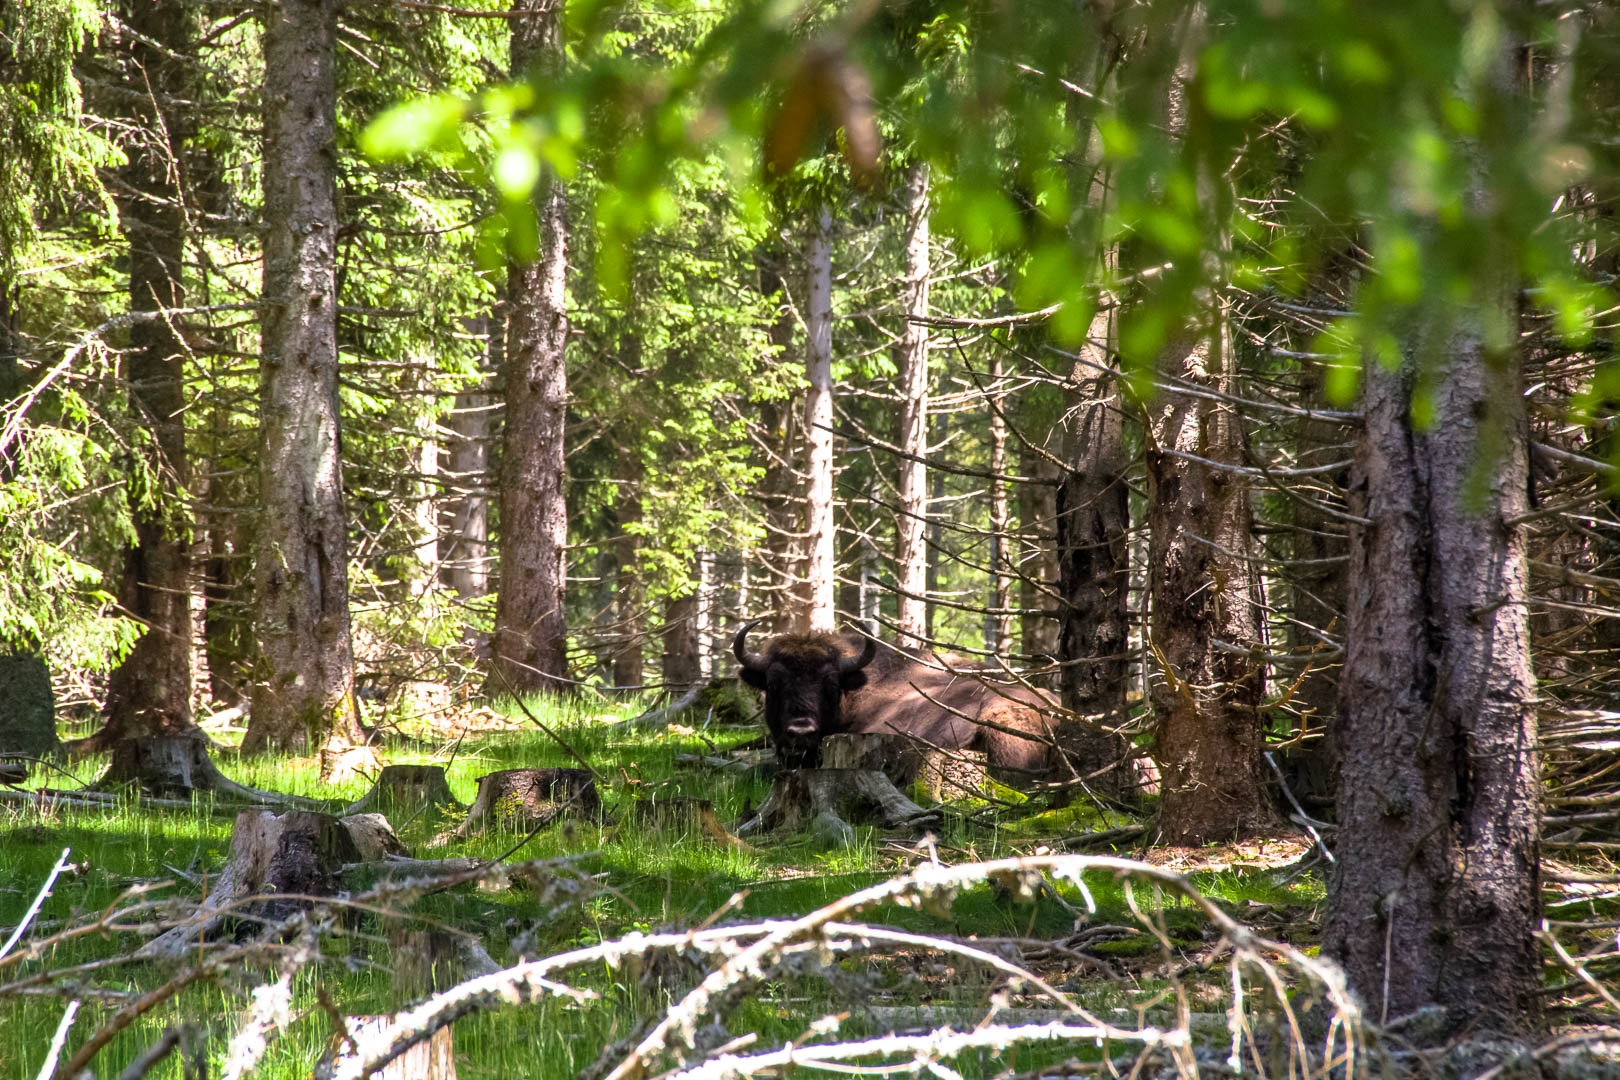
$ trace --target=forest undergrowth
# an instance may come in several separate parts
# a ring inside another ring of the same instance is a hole
[[[452,1025],[460,1077],[638,1076],[659,1058],[658,1025],[681,1015],[698,1052],[674,1065],[679,1076],[773,1073],[804,1043],[855,1048],[846,1056],[908,1061],[942,1078],[1096,1071],[1146,1060],[1162,1075],[1232,1067],[1276,1076],[1357,1075],[1361,1022],[1330,1000],[1343,989],[1312,975],[1325,865],[1307,838],[1289,835],[1200,849],[1126,848],[1087,840],[1143,821],[1141,815],[1085,798],[1055,809],[1046,800],[950,803],[942,827],[926,835],[858,829],[855,844],[829,850],[806,836],[768,835],[730,846],[697,832],[631,825],[631,801],[702,797],[729,823],[766,796],[767,777],[703,764],[756,737],[757,727],[713,724],[633,726],[640,702],[533,703],[528,706],[557,736],[540,732],[513,706],[510,726],[454,734],[422,728],[384,754],[389,763],[443,764],[456,798],[471,803],[480,776],[499,769],[591,763],[602,779],[605,817],[451,839],[456,813],[406,814],[391,822],[414,857],[503,857],[510,870],[446,889],[391,892],[361,885],[286,925],[257,950],[250,922],[173,965],[131,957],[160,926],[185,918],[218,876],[230,844],[233,814],[128,802],[107,812],[42,802],[1,808],[0,927],[17,927],[64,852],[65,867],[17,946],[0,957],[0,1080],[40,1076],[55,1035],[65,1030],[62,1062],[105,1027],[120,1028],[91,1059],[95,1076],[133,1075],[153,1047],[175,1046],[147,1076],[243,1075],[244,1031],[261,1031],[257,1077],[307,1077],[338,1044],[338,1018],[397,1014],[468,977],[453,960],[426,971],[411,954],[411,931],[429,929],[476,940],[500,966],[631,943],[541,980],[549,991],[516,1008],[480,1000]],[[239,732],[214,729],[224,773],[252,787],[348,804],[369,790],[368,777],[324,784],[315,757],[239,756],[228,745]],[[783,938],[763,963],[721,979],[707,1008],[687,995],[770,931]],[[106,763],[92,757],[66,766],[52,785],[68,789],[99,777]],[[279,979],[287,994],[270,1023],[263,1012]],[[687,934],[683,948],[653,950],[658,934]],[[725,944],[726,927],[762,927]],[[829,915],[848,896],[871,898]],[[962,1045],[937,1042],[948,1028]]]

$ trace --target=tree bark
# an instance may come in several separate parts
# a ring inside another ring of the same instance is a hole
[[[990,440],[991,444],[989,594],[987,598],[990,610],[985,619],[985,649],[1005,658],[1010,652],[1011,620],[1011,569],[1008,557],[1010,518],[1007,472],[1007,427],[1004,411],[1005,398],[1000,391],[1003,369],[1000,350],[992,354],[988,376],[990,383]]]
[[[794,465],[799,456],[799,410],[792,399],[762,402],[759,412],[760,439],[765,455],[765,470],[758,494],[764,509],[765,538],[760,557],[766,577],[759,589],[769,609],[765,614],[768,633],[786,633],[794,627],[795,603],[803,555],[799,490]],[[768,331],[770,341],[785,360],[794,345],[795,321],[783,279],[772,259],[761,259],[761,292],[768,297],[780,297],[778,314]]]
[[[615,624],[612,664],[612,680],[615,687],[639,687],[644,680],[643,639],[645,629],[644,594],[639,563],[640,536],[627,528],[641,521],[641,470],[638,462],[626,451],[621,473],[617,499],[618,536],[615,543],[616,580],[614,596]]]
[[[808,386],[805,409],[806,474],[806,532],[805,603],[801,618],[805,629],[827,631],[834,630],[836,539],[834,508],[835,479],[832,394],[831,217],[825,206],[817,208],[806,254],[808,284],[806,305],[807,339],[806,371]]]
[[[457,392],[453,408],[443,420],[449,436],[439,458],[447,493],[443,506],[439,547],[440,580],[464,601],[485,597],[489,590],[489,526],[490,450],[492,434],[488,372],[499,371],[505,351],[505,316],[499,301],[489,315],[481,319],[487,343],[485,369],[478,382]],[[487,657],[488,635],[469,631],[468,640],[477,655]]]
[[[1018,485],[1017,495],[1020,521],[1019,594],[1020,607],[1027,612],[1020,620],[1020,651],[1041,663],[1044,658],[1057,659],[1059,653],[1060,625],[1055,597],[1061,585],[1061,570],[1056,523],[1058,515],[1056,468],[1029,448],[1020,445],[1020,475],[1052,482]]]
[[[567,690],[567,631],[564,608],[567,519],[564,447],[567,389],[565,350],[568,328],[566,309],[566,191],[559,178],[547,171],[535,195],[541,247],[537,262],[512,262],[508,272],[508,338],[505,379],[506,402],[500,499],[500,554],[498,594],[488,689],[492,694]],[[514,76],[560,72],[563,63],[562,0],[515,0],[513,11],[526,13],[512,20],[511,61]]]
[[[697,619],[698,593],[694,590],[666,601],[664,627],[662,634],[662,679],[670,687],[692,686],[701,681],[700,648]]]
[[[1095,317],[1081,356],[1090,364],[1076,366],[1072,377],[1075,388],[1067,403],[1063,453],[1070,467],[1056,488],[1056,523],[1060,605],[1058,623],[1061,697],[1065,709],[1080,716],[1096,718],[1093,723],[1062,721],[1056,733],[1070,771],[1082,778],[1121,761],[1127,748],[1123,738],[1097,729],[1103,725],[1117,727],[1126,721],[1129,678],[1129,501],[1123,474],[1127,466],[1121,394],[1112,361],[1112,317],[1107,311]],[[1119,767],[1096,779],[1098,786],[1118,792],[1129,786],[1129,770]]]
[[[915,163],[906,171],[904,200],[906,214],[905,277],[902,282],[902,308],[905,319],[898,356],[898,390],[901,397],[897,446],[910,457],[899,458],[895,567],[898,596],[897,625],[901,644],[921,644],[927,630],[928,552],[926,541],[928,498],[926,463],[929,403],[929,327],[914,320],[928,316],[930,284],[929,170],[927,164]]]
[[[261,379],[260,485],[262,506],[255,574],[260,665],[244,749],[307,748],[334,736],[356,741],[362,738],[352,695],[354,665],[348,604],[347,520],[341,475],[336,328],[335,240],[337,231],[334,55],[336,34],[335,0],[290,0],[267,10],[265,36],[264,192],[266,220]]]
[[[122,609],[146,627],[142,637],[109,679],[106,732],[97,738],[104,747],[121,738],[185,730],[191,725],[192,632],[189,546],[179,531],[188,514],[178,505],[187,498],[190,473],[185,437],[183,380],[186,349],[171,319],[142,320],[131,329],[128,369],[131,410],[151,439],[142,449],[141,479],[128,489],[137,542],[126,553],[119,598]],[[125,194],[119,200],[120,225],[129,242],[130,311],[153,312],[184,306],[183,267],[187,229],[182,157],[191,134],[188,119],[171,102],[189,97],[186,74],[194,16],[180,0],[142,0],[124,5],[129,28],[126,83],[148,90],[137,98],[126,165],[121,171]]]
[[[1289,500],[1293,519],[1293,559],[1288,578],[1292,615],[1288,638],[1291,654],[1329,656],[1333,650],[1311,629],[1319,629],[1343,639],[1347,583],[1343,524],[1317,505],[1339,503],[1338,493],[1347,487],[1348,471],[1330,475],[1306,493],[1311,501]],[[1327,658],[1315,663],[1294,692],[1293,701],[1300,713],[1302,725],[1319,736],[1286,752],[1281,761],[1291,792],[1310,808],[1331,804],[1337,784],[1337,765],[1331,733],[1337,712],[1339,662]],[[1298,463],[1302,468],[1327,464],[1340,457],[1346,433],[1341,424],[1302,418],[1297,427]],[[1321,368],[1313,366],[1306,371],[1300,400],[1305,407],[1327,408]]]
[[[1517,359],[1490,357],[1479,334],[1465,327],[1425,357],[1434,424],[1420,431],[1412,420],[1413,367],[1390,373],[1368,362],[1363,395],[1364,420],[1352,470],[1350,509],[1372,523],[1351,526],[1346,655],[1339,688],[1339,838],[1323,950],[1340,961],[1375,1017],[1393,1018],[1433,1004],[1446,1009],[1445,1035],[1476,1025],[1529,1035],[1542,1024],[1540,950],[1533,936],[1539,920],[1539,788],[1526,604],[1524,530],[1512,523],[1527,507],[1527,427]],[[1499,290],[1503,310],[1514,310],[1514,290],[1506,283]],[[1484,312],[1469,312],[1476,326],[1485,323]]]
[[[1252,512],[1247,481],[1242,475],[1187,459],[1187,454],[1239,466],[1243,460],[1243,431],[1233,411],[1202,398],[1166,393],[1157,411],[1147,455],[1149,490],[1151,641],[1161,667],[1152,702],[1157,734],[1154,756],[1161,771],[1160,835],[1165,843],[1196,845],[1252,833],[1275,823],[1262,776],[1264,669],[1253,653],[1260,650],[1259,584],[1252,555]],[[1234,368],[1224,314],[1211,297],[1202,312],[1206,325],[1188,330],[1161,354],[1160,370],[1168,378],[1230,391]]]

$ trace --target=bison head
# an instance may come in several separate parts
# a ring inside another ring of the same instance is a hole
[[[844,693],[866,684],[864,669],[876,656],[876,640],[866,636],[861,654],[853,657],[844,654],[839,637],[825,633],[786,634],[767,643],[760,654],[747,650],[746,637],[757,621],[744,624],[734,639],[733,650],[741,666],[741,677],[747,684],[764,691],[766,727],[782,763],[789,768],[813,763],[822,737],[841,731],[840,700]]]

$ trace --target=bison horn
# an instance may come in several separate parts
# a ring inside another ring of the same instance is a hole
[[[871,636],[864,636],[864,647],[862,653],[856,657],[842,657],[839,661],[839,668],[840,674],[849,674],[860,670],[872,662],[877,652],[877,643],[875,638]]]
[[[763,620],[757,619],[745,623],[734,637],[733,652],[744,670],[763,674],[768,666],[764,657],[759,654],[748,651],[746,645],[746,638],[749,632]]]

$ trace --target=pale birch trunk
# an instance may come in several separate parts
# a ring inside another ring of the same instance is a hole
[[[928,316],[930,286],[929,169],[919,162],[907,170],[905,181],[906,238],[906,268],[902,286],[902,308],[905,320],[898,357],[898,389],[901,396],[898,446],[907,456],[899,459],[895,565],[898,590],[898,624],[902,642],[919,643],[927,631],[928,554],[925,540],[928,508],[926,463],[929,401],[929,327],[916,320]]]
[[[808,386],[805,410],[806,474],[806,521],[805,601],[802,620],[805,629],[828,631],[833,630],[836,587],[834,493],[835,476],[832,396],[831,217],[825,205],[817,210],[806,254],[808,286],[806,300],[807,343],[806,370]]]

